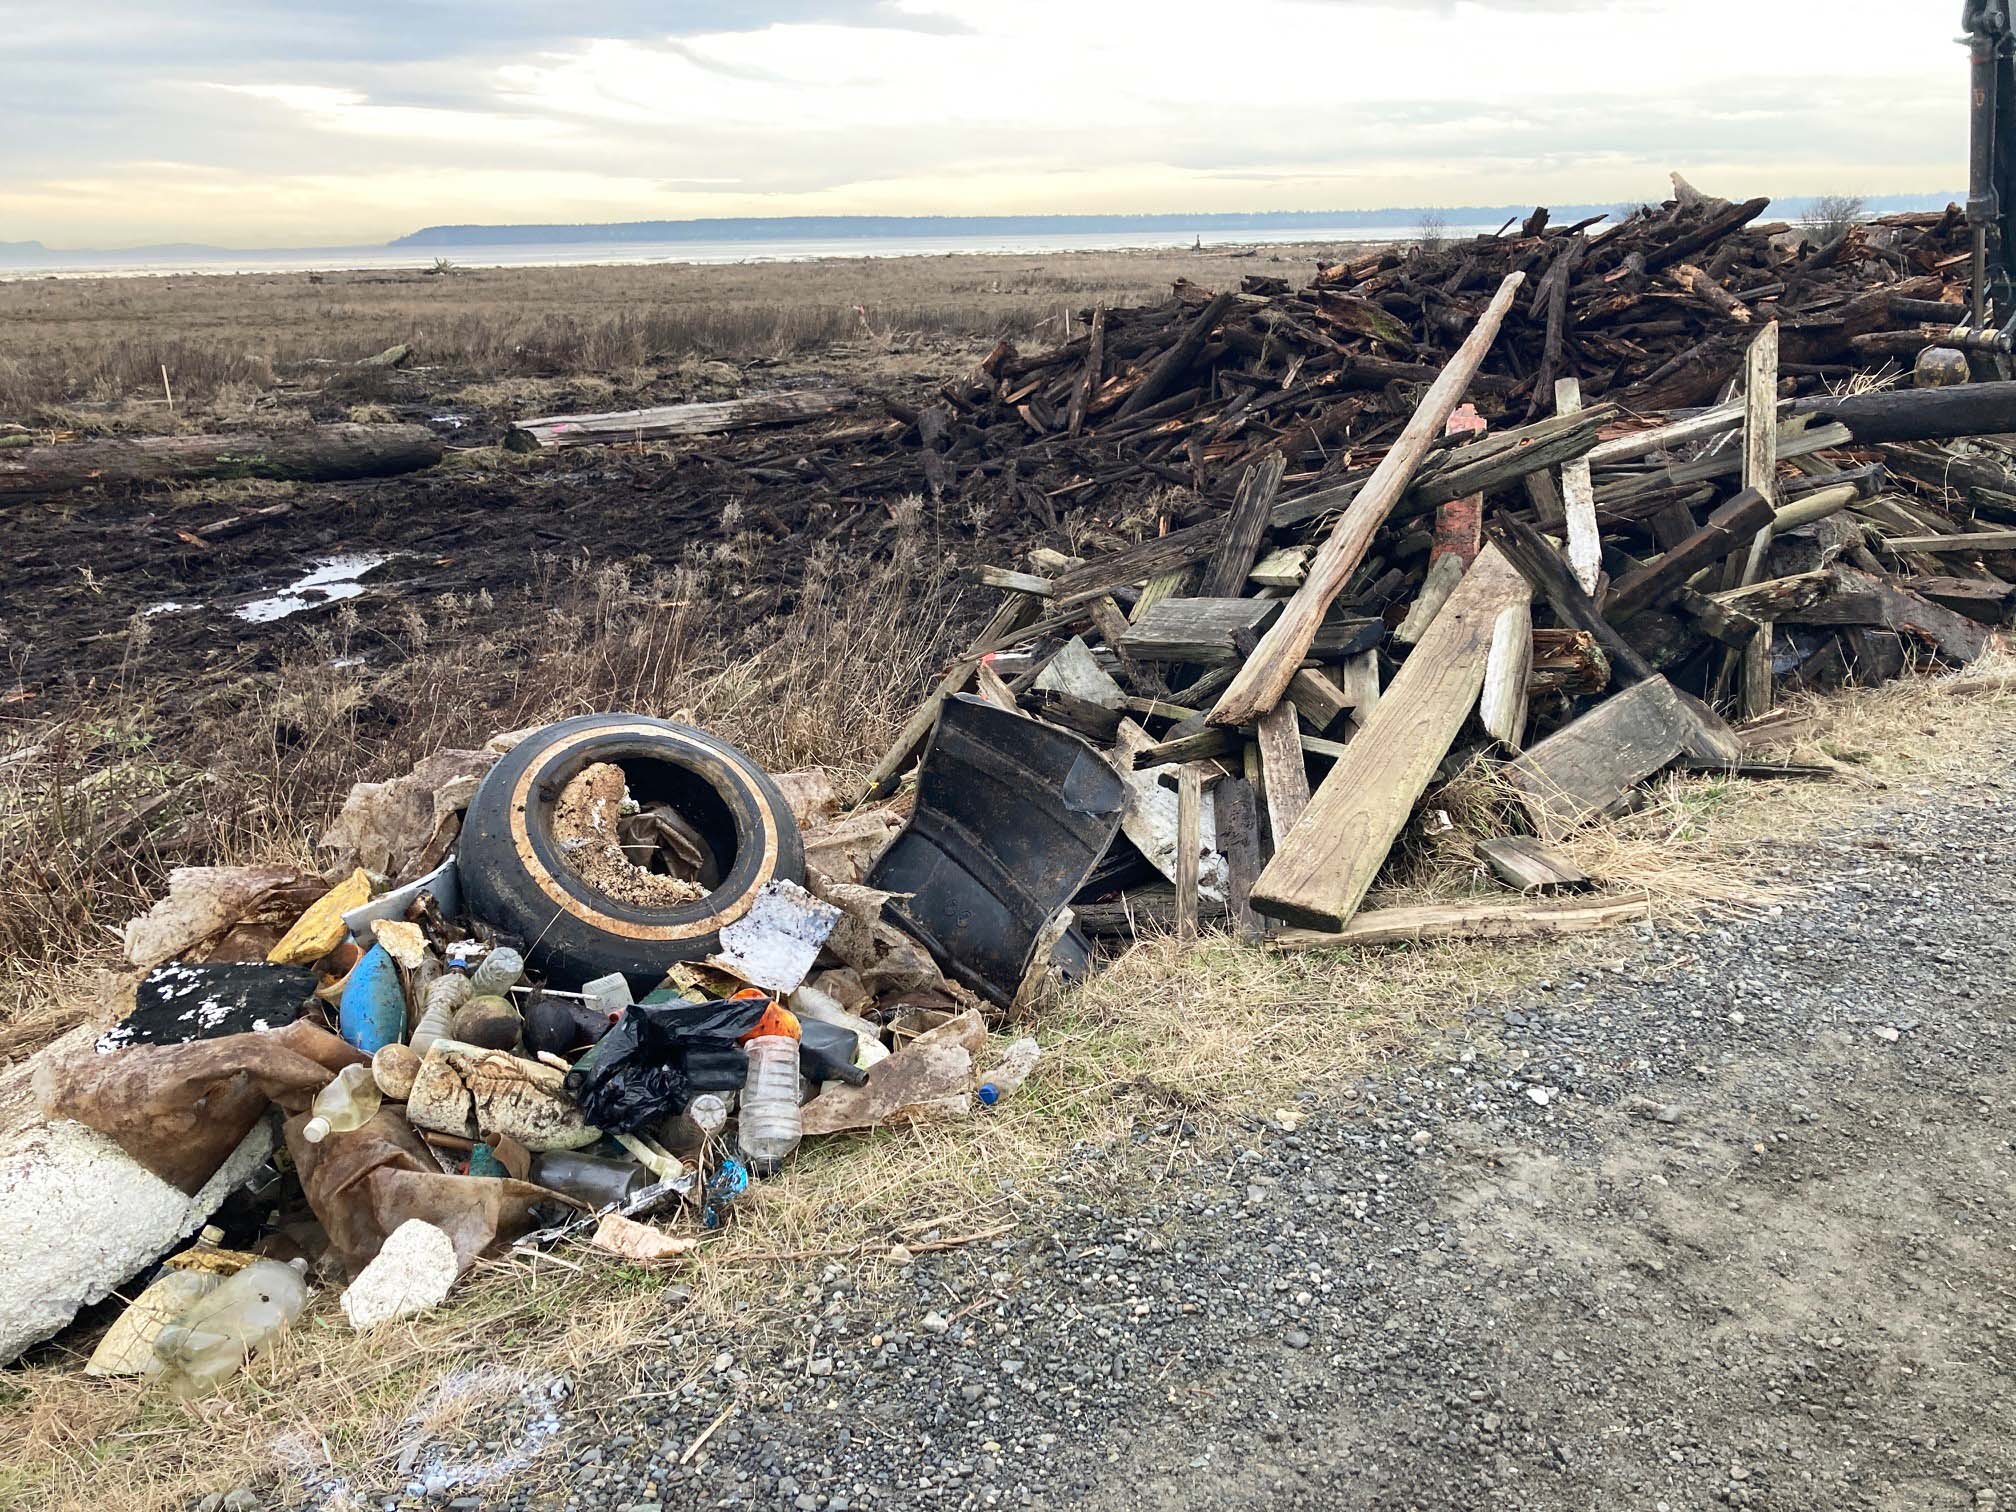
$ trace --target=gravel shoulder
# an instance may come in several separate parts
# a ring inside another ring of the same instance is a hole
[[[2016,1500],[2016,1449],[2006,1433],[2016,1346],[2011,957],[2016,898],[2016,735],[1972,787],[1845,797],[1838,827],[1766,847],[1765,874],[1784,900],[1683,933],[1642,928],[1569,955],[1554,981],[1483,1005],[1419,1059],[1348,1087],[1284,1096],[1280,1115],[1207,1140],[1165,1125],[1116,1150],[1078,1150],[1061,1196],[1023,1202],[1002,1238],[920,1258],[889,1285],[886,1262],[807,1267],[801,1327],[787,1346],[690,1337],[617,1401],[590,1376],[492,1442],[552,1437],[532,1474],[484,1494],[415,1472],[408,1504],[606,1508],[1078,1506],[1108,1512],[1153,1508],[1989,1508]]]

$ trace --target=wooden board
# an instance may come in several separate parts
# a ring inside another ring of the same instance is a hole
[[[1293,702],[1283,702],[1261,718],[1256,730],[1269,832],[1278,848],[1283,837],[1290,834],[1310,802],[1310,786]]]
[[[1255,910],[1299,924],[1339,929],[1357,910],[1415,805],[1474,707],[1482,685],[1492,634],[1501,610],[1529,596],[1527,584],[1494,546],[1484,550],[1329,773],[1295,829],[1282,839],[1254,891]]]
[[[845,390],[807,391],[755,395],[726,401],[693,403],[628,411],[542,417],[514,422],[505,438],[506,450],[527,451],[717,434],[771,425],[792,424],[826,415],[854,402],[854,395]]]
[[[1217,665],[1238,660],[1237,638],[1242,634],[1256,634],[1281,611],[1279,601],[1228,597],[1167,597],[1154,604],[1130,625],[1119,649],[1139,661]]]
[[[1894,552],[1918,551],[1936,553],[1965,552],[2016,552],[2016,530],[1996,530],[1937,535],[1896,536],[1881,540],[1879,544],[1886,550]]]
[[[1271,943],[1281,950],[1335,948],[1467,938],[1531,938],[1601,930],[1650,916],[1649,896],[1642,894],[1615,900],[1552,900],[1488,903],[1441,904],[1374,910],[1359,914],[1340,930],[1288,929],[1274,936]]]
[[[1674,761],[1698,734],[1698,719],[1666,679],[1654,676],[1637,683],[1547,737],[1503,769],[1504,778],[1517,792],[1542,835],[1558,834],[1625,806],[1639,783]]]
[[[1556,849],[1537,839],[1521,836],[1501,836],[1478,841],[1476,847],[1480,856],[1501,881],[1523,893],[1553,893],[1582,891],[1593,885],[1591,878]]]
[[[1564,462],[1561,469],[1561,494],[1567,541],[1567,558],[1570,568],[1585,593],[1595,597],[1602,577],[1602,543],[1597,520],[1590,461],[1585,457]],[[1583,408],[1579,382],[1574,376],[1558,379],[1553,390],[1558,414],[1575,414]]]
[[[1533,627],[1530,601],[1512,603],[1501,610],[1493,630],[1479,706],[1479,718],[1487,733],[1514,751],[1522,748],[1528,710],[1529,686],[1533,660]]]

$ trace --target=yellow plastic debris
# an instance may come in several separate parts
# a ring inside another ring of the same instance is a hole
[[[360,868],[310,906],[269,953],[267,961],[274,964],[303,966],[313,964],[341,944],[348,932],[341,915],[368,902],[373,894],[369,875]]]

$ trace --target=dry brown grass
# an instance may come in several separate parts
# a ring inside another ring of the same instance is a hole
[[[360,1494],[395,1484],[399,1451],[419,1436],[458,1445],[525,1382],[591,1373],[614,1414],[646,1363],[699,1372],[722,1344],[802,1330],[806,1286],[831,1262],[857,1291],[899,1275],[889,1249],[988,1233],[1039,1214],[1046,1192],[1074,1179],[1073,1147],[1121,1145],[1139,1130],[1181,1121],[1206,1142],[1169,1147],[1171,1163],[1212,1153],[1209,1136],[1416,1050],[1479,1000],[1575,963],[1620,957],[1634,947],[1628,931],[1558,945],[1453,944],[1279,955],[1213,936],[1187,952],[1168,940],[1148,940],[1035,1019],[1046,1056],[1023,1091],[988,1114],[940,1126],[826,1140],[804,1150],[784,1178],[760,1186],[696,1260],[655,1272],[586,1256],[489,1262],[440,1314],[364,1337],[351,1336],[325,1294],[279,1351],[211,1402],[181,1405],[131,1383],[89,1382],[63,1357],[13,1372],[1,1389],[0,1506],[155,1510],[233,1484],[339,1480]],[[432,645],[419,630],[397,688],[353,682],[327,664],[342,642],[319,647],[236,723],[218,717],[221,760],[200,789],[196,815],[220,855],[295,854],[348,777],[397,769],[416,749],[470,739],[500,725],[619,703],[709,720],[774,765],[821,759],[857,771],[907,709],[953,606],[951,587],[919,556],[900,568],[923,607],[913,622],[885,612],[894,583],[828,579],[772,651],[748,658],[707,631],[735,564],[642,583],[598,573],[546,581],[540,649]],[[1675,777],[1636,815],[1578,836],[1571,849],[1593,875],[1653,893],[1653,929],[1694,928],[1703,914],[1765,897],[1759,843],[1823,830],[1885,785],[1958,781],[2007,752],[2016,692],[1958,699],[1943,682],[1919,680],[1812,701],[1792,753],[1822,754],[1863,775],[1859,782],[1808,786]],[[1499,811],[1489,779],[1471,773],[1436,799],[1454,827],[1418,833],[1373,904],[1488,889],[1469,847]],[[145,891],[146,854],[133,853],[131,878],[92,880],[84,854],[46,895],[46,934],[13,945],[52,960]],[[390,696],[409,725],[374,748],[370,708]],[[96,771],[133,763],[130,733],[95,747]],[[16,778],[14,818],[44,814]],[[804,1384],[752,1380],[751,1398]],[[58,768],[82,786],[81,756]],[[0,878],[20,870],[19,848],[0,865]],[[891,656],[903,675],[878,675]]]
[[[1159,299],[1177,277],[1232,288],[1248,270],[1302,278],[1315,268],[1315,249],[1287,247],[1248,256],[1229,251],[1133,251],[824,260],[805,263],[468,269],[441,278],[416,274],[257,274],[0,281],[0,419],[103,425],[108,417],[89,408],[160,400],[162,365],[167,366],[185,424],[211,413],[242,419],[281,378],[317,380],[316,362],[348,363],[405,341],[415,347],[414,361],[483,380],[622,372],[675,365],[682,359],[777,360],[836,350],[856,362],[901,361],[901,352],[923,341],[1059,340],[1066,308]],[[170,428],[164,405],[122,420]],[[383,396],[350,388],[369,375],[346,378],[345,397],[361,405]]]

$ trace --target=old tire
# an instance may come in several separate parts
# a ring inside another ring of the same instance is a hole
[[[773,880],[803,881],[803,844],[787,801],[770,777],[743,751],[697,729],[637,714],[579,716],[548,726],[518,744],[488,772],[470,803],[458,847],[458,873],[467,909],[476,919],[524,939],[529,963],[555,987],[570,989],[598,976],[620,970],[640,993],[652,986],[676,963],[703,958],[715,949],[719,930],[747,913],[760,889]],[[721,862],[722,883],[702,900],[674,907],[643,907],[607,896],[574,871],[559,850],[552,827],[554,805],[565,785],[586,766],[606,760],[624,767],[633,795],[643,801],[667,799],[700,830]]]

